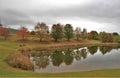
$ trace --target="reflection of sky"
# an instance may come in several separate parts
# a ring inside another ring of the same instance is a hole
[[[107,53],[103,55],[100,51],[99,48],[96,53],[93,55],[92,56],[89,52],[87,55],[87,58],[85,59],[81,58],[81,60],[76,61],[76,60],[74,57],[73,63],[70,65],[65,65],[65,63],[60,64],[60,66],[53,66],[52,62],[50,59],[50,63],[45,69],[41,69],[39,70],[40,69],[35,69],[35,72],[47,72],[51,73],[60,72],[69,72],[86,71],[93,70],[102,69],[106,68],[104,69],[111,68],[120,68],[120,60],[119,62],[120,58],[120,49],[113,49],[109,52],[107,52]],[[81,50],[80,48],[79,50]]]

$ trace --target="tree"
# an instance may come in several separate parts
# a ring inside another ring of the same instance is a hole
[[[24,39],[29,36],[29,32],[27,28],[23,26],[17,31],[16,35],[17,34],[20,38],[21,36],[22,40],[26,40]]]
[[[3,36],[4,38],[4,40],[6,40],[10,34],[10,30],[9,29],[2,26],[2,23],[0,26],[0,36]]]
[[[111,33],[116,36],[118,36],[120,35],[116,32]]]
[[[79,27],[78,26],[75,30],[75,32],[77,40],[79,40],[81,35],[81,28]]]
[[[98,35],[97,31],[90,31],[92,32],[88,33],[88,39],[98,40],[99,39],[99,35]]]
[[[106,38],[107,33],[105,32],[100,32],[99,35],[100,39],[102,42],[106,42],[107,36]]]
[[[35,35],[35,31],[31,31],[30,33],[31,35]]]
[[[64,34],[68,41],[73,37],[73,28],[71,24],[66,24],[64,28]]]
[[[58,39],[62,38],[63,32],[63,28],[61,24],[53,24],[51,31],[52,31],[51,34],[55,41],[58,41]]]
[[[100,32],[99,36],[101,41],[104,42],[113,42],[113,35],[111,33],[101,32]]]
[[[36,36],[38,37],[40,41],[44,40],[42,39],[46,37],[44,36],[49,33],[49,29],[47,25],[43,22],[41,23],[37,23],[37,25],[35,27]]]
[[[112,33],[113,37],[113,41],[119,43],[120,43],[120,37],[119,33],[115,32]]]
[[[2,35],[4,38],[6,40],[10,34],[10,32],[8,28],[3,28],[3,32]]]
[[[1,25],[0,27],[0,37],[2,35],[3,31],[3,27]]]
[[[107,40],[106,38],[107,42],[113,42],[113,35],[111,33],[107,33]]]
[[[82,35],[82,38],[85,39],[87,38],[87,30],[84,28],[81,35]]]

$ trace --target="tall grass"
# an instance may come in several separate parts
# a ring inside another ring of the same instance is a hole
[[[16,68],[20,68],[26,70],[33,70],[33,64],[29,58],[29,54],[31,50],[32,49],[25,47],[23,47],[21,48],[17,51],[7,57],[5,60],[9,65]]]

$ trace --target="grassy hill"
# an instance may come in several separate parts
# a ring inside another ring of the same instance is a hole
[[[17,29],[11,28],[9,28],[10,32],[13,34],[15,34],[17,31]]]

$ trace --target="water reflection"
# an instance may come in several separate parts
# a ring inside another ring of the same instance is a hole
[[[55,66],[60,66],[60,65],[63,61],[64,60],[64,56],[62,52],[60,51],[55,50],[57,51],[53,52],[53,54],[51,56],[52,64]]]
[[[89,52],[92,56],[93,55],[97,52],[98,48],[97,46],[90,46],[92,47],[88,47]]]
[[[47,67],[49,64],[49,58],[50,54],[47,53],[49,52],[44,51],[36,52],[38,51],[32,53],[32,57],[34,57],[33,60],[35,63],[39,68],[39,69],[43,68],[43,69]]]
[[[35,65],[34,65],[37,70],[39,69],[39,70],[43,69],[47,69],[47,66],[49,69],[51,65],[53,68],[53,66],[57,67],[64,66],[71,66],[72,64],[77,62],[77,61],[81,62],[83,60],[89,58],[87,57],[92,57],[93,55],[101,53],[103,55],[104,55],[111,52],[113,49],[116,50],[120,49],[119,48],[119,47],[103,46],[98,47],[97,46],[93,46],[89,47],[86,47],[74,49],[57,50],[53,51],[55,52],[41,51],[35,51],[31,53],[31,58],[33,58],[32,61],[33,61]]]
[[[107,53],[108,52],[109,52],[114,48],[110,46],[105,47],[107,46],[102,46],[101,45],[100,50],[103,55]]]
[[[72,64],[73,60],[72,50],[68,49],[66,50],[68,51],[64,51],[65,55],[64,54],[64,59],[63,59],[66,65],[68,65]]]
[[[35,64],[40,67],[39,68],[39,69],[44,68],[46,68],[49,64],[49,60],[47,56],[41,56],[39,57],[34,57]]]

